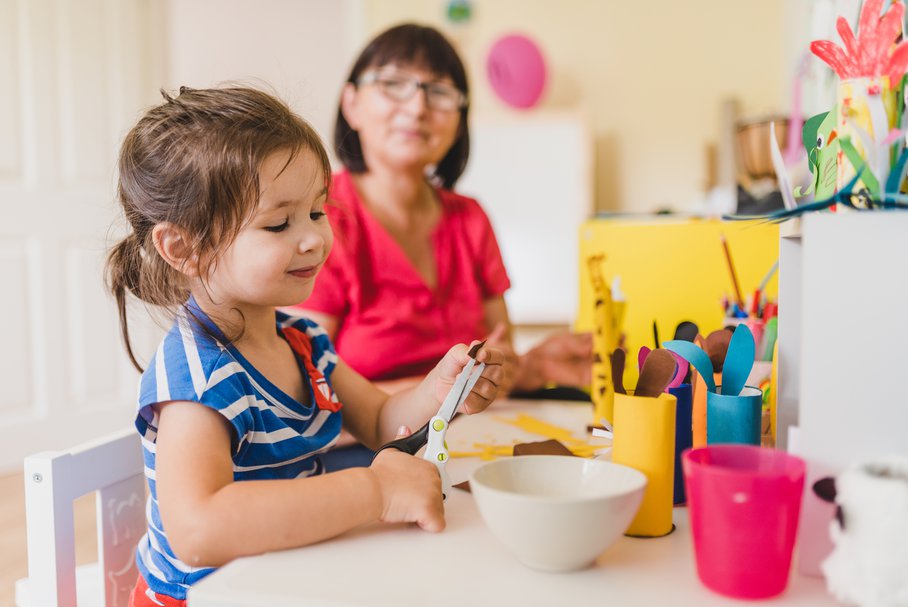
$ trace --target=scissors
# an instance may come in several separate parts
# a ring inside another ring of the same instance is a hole
[[[441,477],[443,500],[452,487],[446,471],[446,463],[449,457],[445,441],[445,436],[450,422],[460,405],[464,402],[485,368],[485,363],[476,363],[476,356],[484,341],[473,346],[468,353],[470,360],[458,375],[454,383],[435,416],[417,431],[408,436],[394,440],[382,446],[375,455],[386,449],[395,449],[414,456],[424,445],[428,445],[422,458],[435,464]]]

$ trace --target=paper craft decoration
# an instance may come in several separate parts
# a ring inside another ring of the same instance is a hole
[[[522,109],[530,108],[538,102],[543,92],[546,81],[546,64],[538,45],[525,35],[512,34],[498,39],[493,45],[489,53],[486,64],[488,78],[491,86],[500,99],[509,105]]]
[[[905,144],[905,73],[908,66],[908,41],[902,39],[905,8],[902,0],[866,0],[863,4],[856,31],[852,31],[846,19],[840,16],[836,24],[842,47],[830,40],[818,40],[811,43],[810,50],[833,69],[840,79],[836,107],[830,112],[814,116],[804,126],[802,135],[814,181],[805,191],[795,190],[793,195],[803,197],[813,193],[814,200],[793,208],[786,201],[786,209],[764,216],[775,221],[782,221],[805,213],[834,207],[860,209],[908,208],[908,197],[903,194],[908,154]],[[776,172],[784,175],[785,169],[776,165]],[[832,170],[833,164],[835,177],[833,186]]]
[[[836,116],[834,112],[827,111],[812,117],[805,122],[802,131],[802,141],[807,154],[808,165],[812,176],[812,181],[809,187],[803,191],[799,188],[795,189],[794,193],[797,198],[811,194],[818,200],[827,198],[833,195],[836,189],[837,169],[837,159],[839,148],[838,134],[835,128]]]
[[[645,397],[619,394],[615,395],[612,461],[634,468],[647,476],[647,485],[639,511],[627,531],[627,535],[645,537],[656,537],[665,535],[673,531],[672,514],[673,507],[675,417],[677,401],[674,395],[662,392],[656,397]]]
[[[665,388],[666,392],[671,388],[675,388],[679,386],[684,382],[689,370],[689,362],[674,352],[669,352],[674,359],[675,366],[673,375]],[[641,346],[638,355],[638,369],[642,372],[645,362],[653,350],[646,346]],[[640,396],[639,384],[638,379],[638,388],[634,393]],[[616,392],[626,393],[624,390],[618,390],[616,381]]]
[[[594,406],[593,423],[598,424],[603,419],[613,423],[614,393],[614,385],[611,375],[611,354],[617,346],[619,329],[616,325],[611,290],[603,276],[601,266],[605,255],[592,255],[587,260],[594,297],[593,359],[591,381],[591,399]]]
[[[736,395],[740,393],[753,366],[755,353],[755,346],[753,335],[747,325],[742,323],[737,326],[731,336],[721,369],[725,386],[723,393],[727,395]],[[703,379],[711,393],[717,391],[714,376],[716,362],[700,346],[681,340],[672,340],[664,343],[665,349],[676,353],[690,362]],[[707,341],[708,345],[711,337],[714,343],[724,342],[726,330],[711,333]]]
[[[682,340],[672,340],[664,344],[666,349],[675,352],[689,361],[694,367],[707,389],[705,400],[705,429],[697,401],[699,395],[695,394],[692,416],[694,446],[700,446],[705,431],[705,443],[732,442],[760,445],[762,406],[762,390],[744,386],[754,364],[755,346],[752,333],[745,324],[739,324],[732,335],[721,367],[723,387],[717,388],[715,381],[714,362],[700,346]],[[710,337],[717,336],[712,340],[714,345],[724,343],[724,335],[715,331]]]

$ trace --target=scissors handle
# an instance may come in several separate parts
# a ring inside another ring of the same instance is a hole
[[[436,415],[428,422],[428,438],[427,447],[425,452],[423,458],[432,463],[437,467],[441,478],[443,499],[450,493],[451,483],[446,470],[446,465],[449,455],[445,442],[445,438],[448,427],[448,421],[440,416]]]
[[[395,449],[410,455],[415,455],[423,445],[427,443],[430,426],[432,419],[415,432],[407,436],[393,440],[385,444],[378,449],[373,456],[373,461],[380,452],[386,449]]]

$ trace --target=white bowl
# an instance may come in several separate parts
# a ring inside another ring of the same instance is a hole
[[[470,478],[470,486],[482,517],[495,536],[511,550],[522,563],[532,568],[547,571],[569,571],[587,566],[626,531],[639,508],[647,481],[645,475],[635,469],[606,461],[567,456],[550,456],[534,455],[506,458],[489,462],[476,469]]]

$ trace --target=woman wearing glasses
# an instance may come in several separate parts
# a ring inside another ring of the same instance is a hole
[[[318,279],[318,289],[305,303],[305,312],[327,330],[342,358],[363,375],[390,390],[431,369],[453,343],[485,337],[508,354],[505,390],[537,390],[550,381],[583,386],[589,382],[591,339],[564,335],[519,358],[511,347],[508,314],[503,295],[510,284],[490,222],[478,202],[451,191],[467,165],[470,143],[468,126],[469,90],[464,67],[454,48],[436,29],[408,23],[384,31],[367,45],[355,63],[342,92],[334,136],[335,152],[346,169],[333,176],[328,213],[335,235],[334,249]]]

